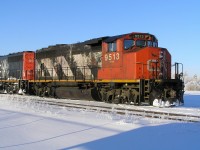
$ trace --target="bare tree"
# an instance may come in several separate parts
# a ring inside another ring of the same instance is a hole
[[[200,79],[196,74],[192,77],[189,77],[186,72],[184,79],[185,86],[185,90],[190,91],[200,91]]]

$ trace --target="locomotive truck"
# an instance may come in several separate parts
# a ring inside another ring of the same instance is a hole
[[[6,93],[14,93],[21,92],[33,95],[61,98],[77,99],[103,101],[109,103],[122,103],[138,105],[171,106],[178,104],[183,104],[184,85],[182,77],[183,73],[183,67],[181,63],[175,63],[172,67],[171,56],[169,52],[166,48],[158,47],[158,40],[154,35],[147,33],[132,32],[132,33],[125,34],[114,36],[108,36],[92,39],[86,41],[73,44],[60,44],[51,46],[34,51],[27,51],[19,52],[0,57],[0,72],[1,82],[0,86],[2,91]],[[174,73],[174,77],[172,77],[172,73]],[[173,66],[174,71],[171,70]]]

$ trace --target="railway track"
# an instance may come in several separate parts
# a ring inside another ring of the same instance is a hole
[[[11,96],[8,96],[14,100],[25,101],[31,101],[35,103],[48,105],[52,105],[60,107],[73,108],[89,110],[96,111],[106,112],[111,113],[115,112],[114,113],[122,115],[132,115],[150,118],[156,118],[161,119],[178,121],[185,122],[200,122],[200,115],[192,115],[192,113],[171,112],[168,112],[161,109],[157,110],[148,109],[148,106],[144,109],[140,107],[135,106],[131,107],[127,107],[125,105],[107,104],[102,102],[86,101],[70,100],[62,99],[58,99],[44,98],[33,96],[32,96],[31,96],[9,95]],[[4,94],[2,95],[0,96],[4,96]]]
[[[127,114],[132,115],[145,117],[152,118],[158,118],[163,119],[180,121],[187,122],[200,122],[200,116],[197,116],[188,114],[170,113],[164,112],[160,112],[149,110],[130,109],[124,108],[119,108],[111,106],[102,106],[85,104],[73,103],[61,102],[49,101],[49,100],[44,102],[48,103],[46,104],[52,105],[68,107],[82,109],[87,109],[97,111],[101,111],[111,113],[114,111],[116,111],[114,112],[121,115],[125,115]],[[43,100],[37,100],[43,102],[45,101]]]
[[[200,122],[200,115],[184,114],[186,113],[170,112],[162,111],[162,109],[159,111],[144,109],[136,107],[134,108],[135,107],[128,108],[123,106],[125,105],[107,104],[99,102],[78,101],[74,100],[54,99],[37,97],[21,96],[14,96],[13,99],[17,98],[15,99],[22,101],[26,101],[27,99],[35,103],[50,105],[55,105],[55,106],[71,108],[84,109],[95,111],[98,111],[111,113],[115,112],[117,114],[124,115],[128,115],[126,114],[132,115],[150,118],[154,118],[170,120],[185,122]]]

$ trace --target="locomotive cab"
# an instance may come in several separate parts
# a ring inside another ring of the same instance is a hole
[[[158,41],[155,36],[145,33],[132,33],[128,34],[111,37],[103,41],[102,48],[102,67],[98,73],[98,79],[120,80],[125,79],[125,80],[146,79],[171,79],[171,56],[167,49],[162,48],[158,48]]]

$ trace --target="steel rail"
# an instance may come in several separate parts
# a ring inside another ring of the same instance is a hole
[[[54,105],[62,107],[76,108],[79,109],[87,109],[95,111],[99,111],[111,113],[111,112],[115,111],[115,113],[123,115],[129,114],[132,115],[145,117],[152,118],[157,118],[161,119],[178,121],[185,122],[200,122],[200,116],[193,115],[189,114],[185,114],[168,112],[157,111],[149,110],[142,110],[131,108],[121,108],[108,106],[104,106],[89,104],[76,103],[60,101],[51,100],[34,98],[29,100],[40,103],[44,103],[50,105]]]

